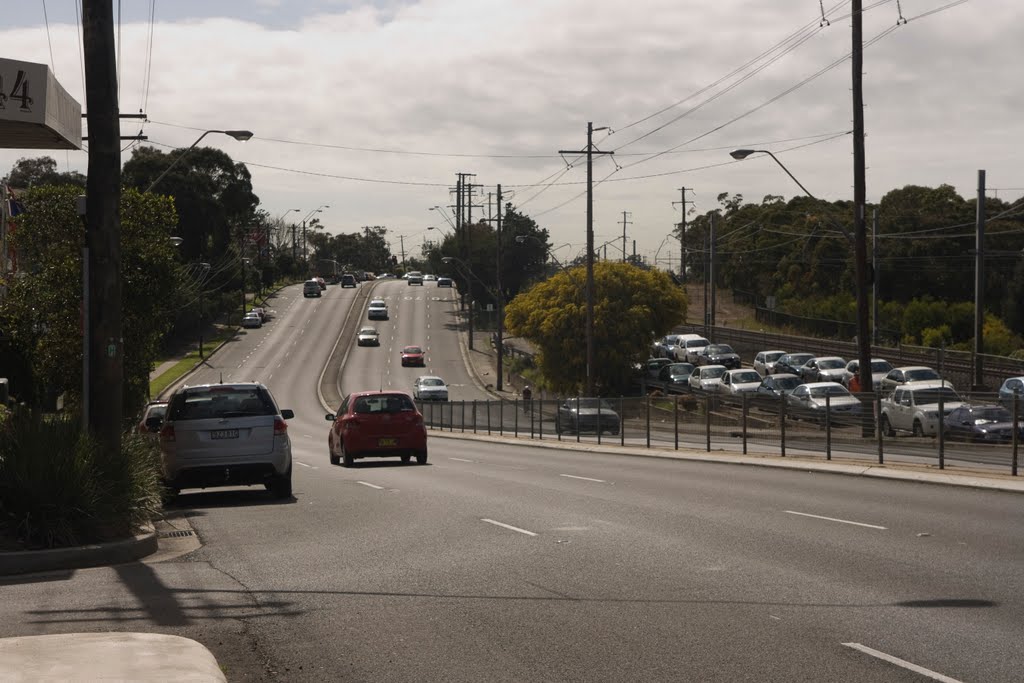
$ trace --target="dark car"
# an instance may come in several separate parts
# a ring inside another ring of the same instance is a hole
[[[689,390],[689,378],[695,367],[689,363],[672,363],[661,368],[658,375],[658,380],[673,385]]]
[[[354,274],[349,273],[341,275],[340,284],[342,288],[349,287],[353,288],[357,287],[358,282]]]
[[[800,368],[809,360],[815,357],[813,353],[790,353],[783,356],[777,360],[772,373],[785,373],[800,376]]]
[[[371,457],[399,457],[403,463],[409,463],[414,456],[418,464],[425,465],[428,459],[427,435],[423,417],[410,396],[404,392],[390,391],[365,391],[351,394],[344,399],[336,414],[328,413],[324,418],[332,423],[328,438],[329,457],[331,464],[336,465],[340,462],[350,468],[356,459]]]
[[[799,386],[804,382],[796,375],[785,373],[776,373],[768,376],[764,378],[757,390],[757,394],[761,396],[772,397],[776,398],[790,394]]]
[[[591,432],[600,433],[609,432],[614,435],[620,434],[620,417],[606,400],[598,398],[570,398],[559,405],[556,426],[558,433],[569,432],[574,433]]]
[[[962,405],[949,412],[943,420],[946,438],[979,442],[1008,442],[1012,440],[1013,420],[1011,411],[1000,405]],[[1024,441],[1024,425],[1018,424],[1018,438]]]
[[[646,375],[648,379],[657,379],[662,368],[672,364],[672,360],[668,358],[650,358],[645,361]]]
[[[722,365],[730,369],[737,369],[741,367],[741,360],[739,355],[728,344],[710,344],[698,355],[698,365],[702,366],[709,365]]]
[[[437,278],[437,287],[446,287],[451,288],[453,285],[453,280],[449,277],[442,276]]]

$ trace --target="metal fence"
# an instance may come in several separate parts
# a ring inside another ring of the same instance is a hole
[[[1006,440],[953,440],[941,429],[934,437],[900,433],[893,437],[878,428],[882,404],[880,395],[873,393],[858,394],[857,410],[833,408],[829,398],[820,411],[794,407],[783,398],[767,398],[752,394],[729,397],[702,393],[608,399],[585,419],[578,409],[580,399],[575,397],[541,400],[481,400],[419,403],[429,430],[479,434],[529,440],[606,444],[646,448],[719,450],[752,455],[835,458],[882,464],[895,461],[945,469],[960,468],[1018,475],[1019,442],[1024,438],[1021,401],[1014,399],[1012,431]],[[972,396],[976,402],[996,402],[993,394]]]

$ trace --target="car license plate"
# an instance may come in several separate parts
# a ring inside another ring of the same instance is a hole
[[[238,438],[238,429],[225,429],[223,430],[215,430],[211,431],[211,439],[215,440],[224,439],[231,439]]]
[[[393,447],[397,446],[397,438],[380,438],[377,444],[381,447]]]

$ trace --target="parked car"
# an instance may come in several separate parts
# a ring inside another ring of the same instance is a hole
[[[778,398],[780,396],[788,395],[804,382],[796,375],[785,373],[775,373],[764,378],[756,391],[759,395]]]
[[[949,413],[961,406],[963,400],[952,387],[941,381],[914,382],[899,386],[881,402],[881,429],[887,436],[895,436],[898,430],[912,432],[915,436],[936,435],[940,424]],[[940,396],[943,403],[943,415],[939,416],[939,406]]]
[[[809,360],[815,357],[813,353],[787,353],[780,357],[776,362],[772,373],[785,373],[800,376],[800,368]]]
[[[137,430],[140,434],[151,435],[156,438],[160,430],[167,408],[167,401],[159,400],[155,401],[150,401],[144,409],[139,422],[137,425]]]
[[[446,287],[451,288],[453,285],[453,281],[450,277],[442,276],[437,278],[437,287]]]
[[[830,381],[840,383],[845,372],[847,362],[843,358],[836,356],[825,356],[821,357],[814,357],[805,362],[799,369],[801,378],[806,383]]]
[[[696,368],[689,378],[690,389],[695,390],[709,392],[717,391],[722,375],[728,370],[724,366],[718,365],[710,365]]]
[[[364,327],[359,330],[357,337],[357,346],[379,346],[380,344],[378,331],[372,327]]]
[[[679,342],[675,351],[675,360],[682,361],[698,365],[699,354],[711,343],[706,339],[698,335],[681,335]]]
[[[689,363],[675,363],[673,362],[661,368],[658,375],[658,380],[674,386],[680,387],[689,388],[689,378],[694,370],[694,366]]]
[[[357,287],[358,283],[356,276],[350,273],[346,273],[341,275],[340,284],[342,288],[353,288]]]
[[[737,369],[741,367],[741,360],[739,355],[728,344],[710,344],[699,354],[697,366],[710,365],[721,365],[731,369]]]
[[[1011,411],[1002,405],[994,404],[973,406],[964,404],[948,413],[944,420],[945,438],[978,442],[1008,442],[1012,440],[1013,428],[1013,417]],[[1024,426],[1018,418],[1018,441],[1024,441]]]
[[[443,379],[437,376],[421,376],[416,379],[414,383],[413,397],[417,400],[426,400],[447,401],[449,397],[448,388]]]
[[[662,368],[672,364],[673,360],[669,358],[649,358],[645,363],[645,374],[648,379],[657,379]]]
[[[370,301],[368,308],[368,320],[388,320],[389,318],[388,308],[386,302],[380,299],[375,299]]]
[[[263,324],[262,317],[257,313],[253,312],[249,312],[242,318],[241,325],[244,328],[261,328]]]
[[[1024,413],[1024,377],[1012,377],[1005,380],[998,391],[998,400],[1000,404],[1012,410],[1013,406],[1014,394],[1018,394],[1018,407],[1021,413]]]
[[[258,314],[262,322],[266,323],[266,321],[270,316],[268,310],[263,307],[253,307],[250,312]]]
[[[313,297],[321,298],[322,291],[317,281],[311,279],[303,283],[303,294],[304,298]]]
[[[346,396],[337,412],[325,414],[325,420],[332,422],[328,437],[329,459],[332,466],[342,463],[347,467],[353,467],[355,460],[370,457],[399,457],[403,463],[409,463],[414,456],[418,464],[425,465],[428,461],[427,434],[423,417],[410,396],[404,392],[390,391],[367,391],[353,393]]]
[[[862,408],[861,402],[844,387],[836,382],[825,381],[798,385],[786,398],[790,413],[793,417],[814,420],[825,420],[827,415],[834,421],[859,415]]]
[[[879,391],[881,388],[881,383],[884,378],[894,367],[889,362],[883,359],[872,359],[871,362],[872,384],[873,382],[872,390]],[[848,388],[850,387],[850,379],[858,373],[859,369],[859,359],[853,359],[847,365],[841,383]]]
[[[568,398],[559,405],[556,426],[557,433],[569,432],[574,433],[591,432],[600,433],[609,432],[614,435],[620,434],[620,416],[605,399],[597,398]]]
[[[762,377],[755,370],[749,369],[732,369],[727,371],[722,375],[718,389],[719,393],[734,395],[756,392],[762,381]]]
[[[267,386],[253,382],[181,386],[171,395],[160,433],[163,479],[172,498],[182,489],[262,484],[278,499],[292,496],[292,452],[286,421],[294,416],[293,410],[279,409]]]
[[[776,361],[787,353],[781,350],[769,350],[756,353],[752,368],[764,377],[773,374],[775,370]]]
[[[403,348],[401,352],[401,364],[403,367],[408,366],[425,366],[425,351],[419,346],[410,345]]]
[[[421,272],[417,271],[410,271],[404,276],[409,286],[416,285],[423,286],[423,276]]]
[[[885,394],[890,393],[899,386],[910,383],[921,382],[929,383],[941,381],[941,377],[934,369],[924,366],[905,366],[892,369],[880,382],[880,391]],[[952,387],[947,381],[946,385]]]

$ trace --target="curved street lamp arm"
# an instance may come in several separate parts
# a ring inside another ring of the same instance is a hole
[[[156,185],[181,161],[196,147],[203,138],[210,133],[220,131],[208,130],[201,135],[193,144],[175,158],[173,162],[152,182],[145,192],[151,192]]]

